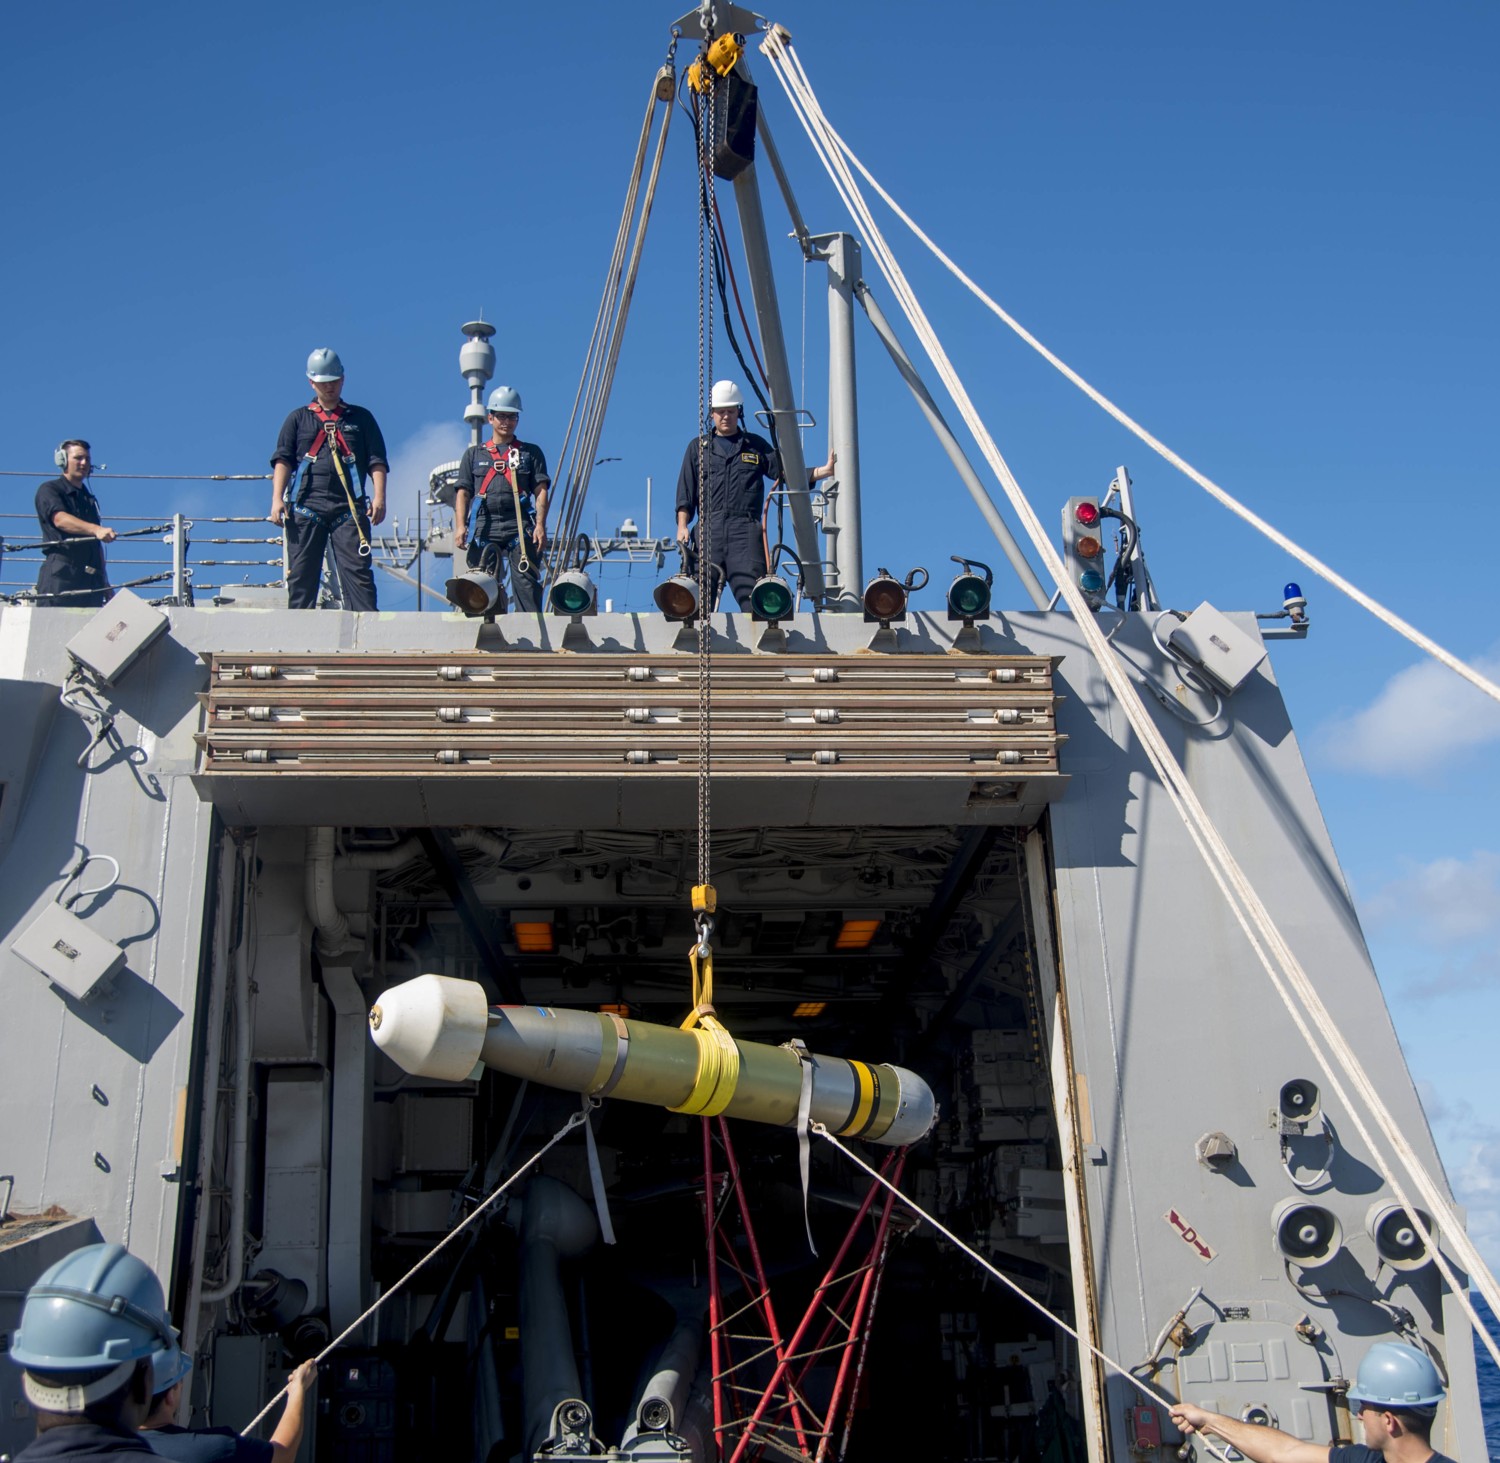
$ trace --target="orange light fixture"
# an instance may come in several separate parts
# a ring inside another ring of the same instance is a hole
[[[793,1019],[809,1019],[819,1016],[825,1011],[827,1003],[823,1001],[806,1001],[798,1004],[793,1011]]]
[[[839,950],[859,950],[869,948],[882,921],[878,918],[845,919],[835,940],[834,949]]]
[[[546,921],[514,921],[512,927],[518,950],[524,954],[549,954],[555,952],[555,941],[553,925]]]

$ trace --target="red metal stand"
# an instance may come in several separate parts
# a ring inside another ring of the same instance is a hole
[[[719,1117],[717,1129],[726,1167],[721,1175],[716,1170],[711,1119],[704,1119],[705,1208],[714,1425],[719,1457],[738,1463],[760,1458],[768,1449],[782,1457],[827,1463],[842,1413],[844,1424],[836,1455],[841,1459],[848,1446],[850,1418],[864,1372],[872,1323],[887,1254],[895,1196],[873,1182],[788,1343],[779,1327],[754,1228],[747,1195],[725,1120]],[[821,1414],[810,1399],[810,1380],[817,1367],[835,1368],[827,1403]],[[878,1195],[884,1195],[873,1239],[849,1270],[844,1270]],[[721,1269],[732,1268],[748,1301],[727,1313]],[[749,1260],[748,1272],[722,1230],[732,1215],[738,1218]],[[904,1149],[889,1153],[880,1172],[898,1186],[906,1158]],[[748,1316],[758,1316],[765,1334],[738,1334],[732,1328]],[[768,1357],[775,1366],[763,1387],[752,1384],[751,1377],[764,1377]],[[821,1314],[824,1322],[808,1345]],[[744,1354],[735,1356],[735,1342]]]

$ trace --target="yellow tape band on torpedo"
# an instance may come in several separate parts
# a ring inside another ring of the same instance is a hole
[[[738,1048],[729,1032],[713,1017],[705,1017],[701,1025],[693,1028],[691,1033],[698,1042],[698,1068],[694,1086],[685,1102],[668,1110],[678,1113],[711,1117],[721,1114],[733,1099],[740,1074],[740,1056]]]
[[[857,1095],[853,1111],[848,1122],[839,1132],[838,1136],[858,1136],[869,1121],[874,1103],[878,1093],[878,1087],[872,1071],[865,1063],[851,1059],[848,1063],[854,1074],[857,1086]]]

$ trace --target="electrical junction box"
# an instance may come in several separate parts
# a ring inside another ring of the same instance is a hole
[[[1194,667],[1202,672],[1216,689],[1226,695],[1234,692],[1266,657],[1264,646],[1231,623],[1221,612],[1205,602],[1167,635],[1167,643]]]
[[[168,627],[168,617],[127,590],[120,590],[66,646],[69,655],[104,685],[114,684],[134,662]]]
[[[93,931],[79,918],[56,902],[48,904],[11,946],[11,951],[45,976],[64,992],[80,1001],[87,1001],[125,965],[126,954],[118,945]]]

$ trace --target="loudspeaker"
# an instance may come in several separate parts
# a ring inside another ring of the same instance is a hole
[[[1387,1200],[1373,1203],[1366,1214],[1366,1229],[1374,1241],[1380,1260],[1393,1270],[1407,1272],[1420,1270],[1432,1262],[1432,1256],[1427,1245],[1413,1224],[1407,1212],[1400,1204]],[[1419,1209],[1417,1213],[1427,1231],[1432,1232],[1431,1218]]]
[[[1296,1199],[1286,1199],[1277,1204],[1272,1215],[1273,1240],[1279,1253],[1302,1266],[1318,1266],[1331,1259],[1342,1246],[1342,1228],[1337,1218],[1330,1210]]]
[[[1280,1090],[1279,1101],[1280,1116],[1285,1122],[1303,1124],[1315,1118],[1320,1111],[1320,1096],[1318,1086],[1309,1079],[1294,1079],[1284,1084]]]

